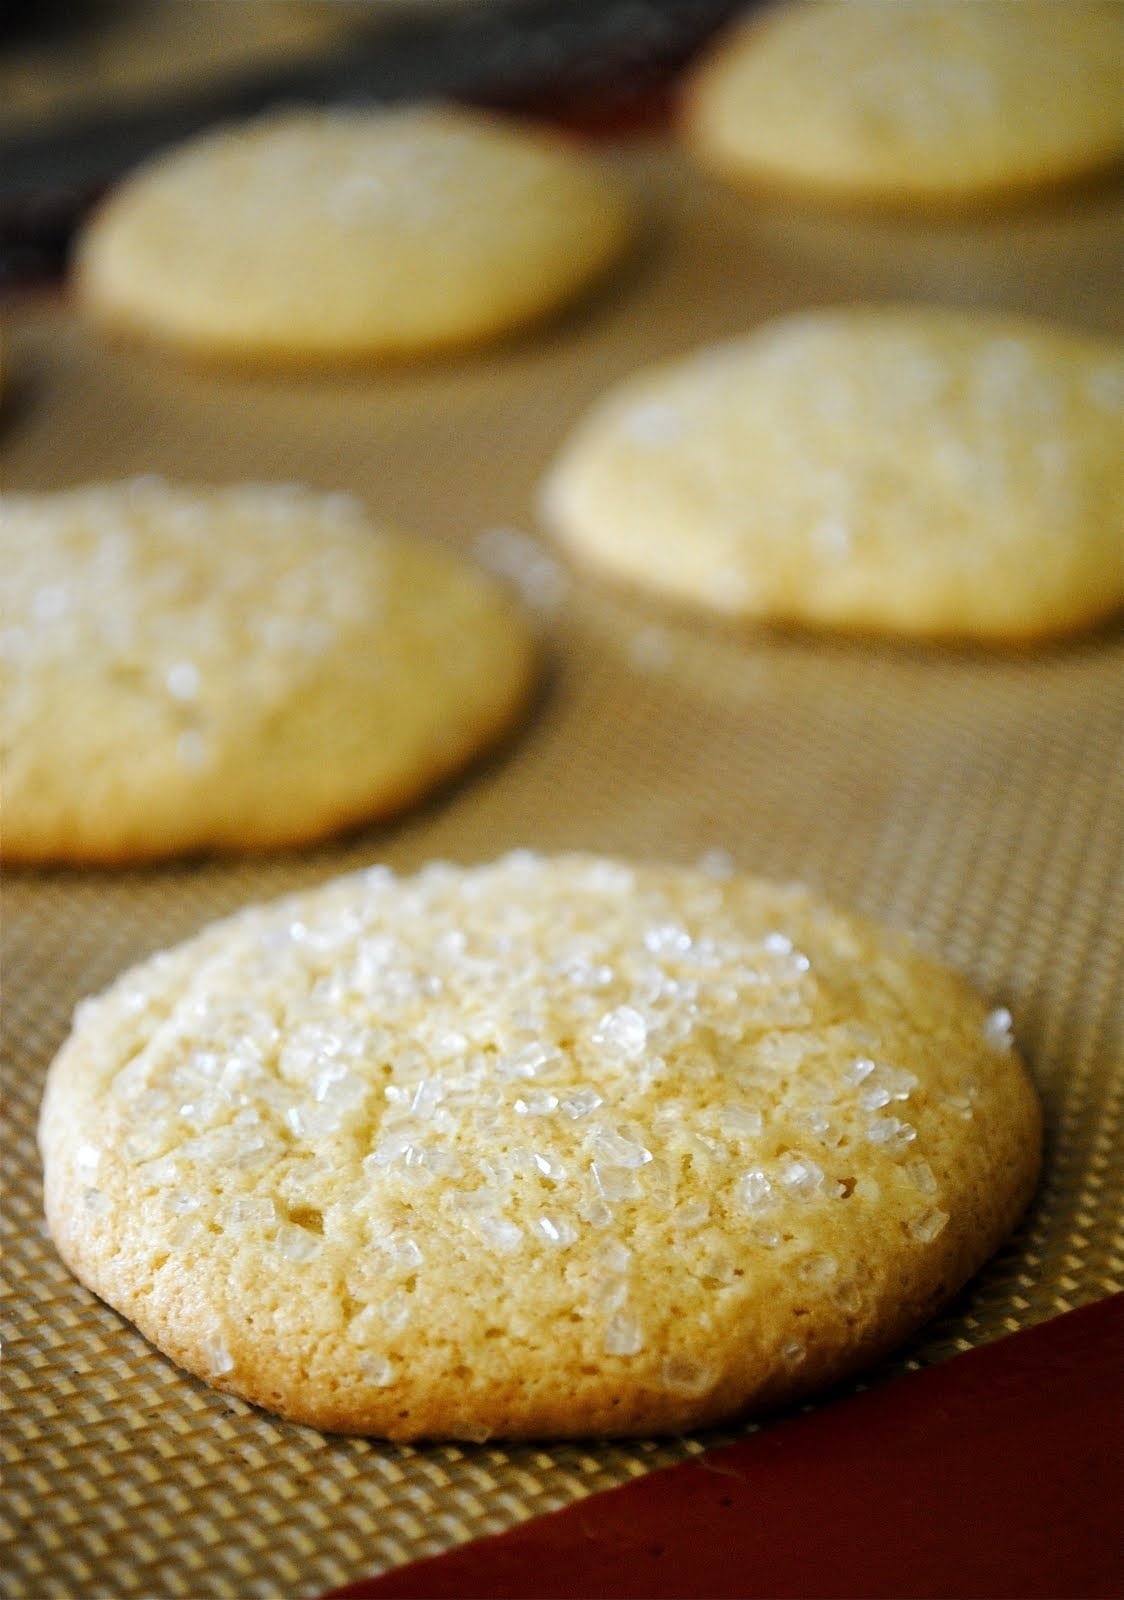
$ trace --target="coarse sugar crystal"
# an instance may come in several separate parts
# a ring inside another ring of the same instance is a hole
[[[541,1075],[561,1060],[561,1052],[537,1039],[520,1046],[513,1051],[498,1058],[495,1064],[495,1070],[499,1076],[514,1079],[531,1079]]]
[[[529,1092],[515,1099],[513,1109],[517,1114],[525,1116],[542,1116],[552,1114],[559,1106],[559,1097],[550,1091],[541,1090]]]
[[[603,1164],[610,1164],[628,1169],[637,1169],[652,1161],[652,1151],[636,1140],[625,1137],[620,1131],[604,1124],[598,1124],[593,1127],[589,1141],[590,1152],[596,1161]]]
[[[540,1150],[528,1151],[528,1165],[543,1177],[554,1183],[564,1182],[568,1175],[568,1168],[556,1155]]]
[[[577,1209],[578,1216],[592,1227],[602,1228],[610,1225],[613,1221],[614,1216],[611,1206],[598,1195],[585,1197]]]
[[[413,1148],[415,1136],[411,1133],[396,1131],[387,1134],[363,1161],[363,1170],[369,1173],[403,1160]]]
[[[687,1198],[678,1204],[672,1213],[671,1220],[674,1227],[685,1232],[693,1231],[701,1226],[708,1220],[710,1212],[709,1202],[701,1196]]]
[[[592,1036],[594,1043],[601,1046],[611,1055],[627,1060],[634,1060],[642,1055],[647,1045],[648,1025],[644,1016],[632,1006],[624,1005],[604,1014]]]
[[[1001,1051],[1010,1050],[1014,1045],[1013,1019],[1009,1010],[1003,1006],[991,1011],[985,1020],[984,1029],[985,1039],[992,1048]]]
[[[798,1276],[804,1283],[814,1286],[824,1285],[830,1282],[837,1276],[839,1268],[836,1258],[824,1252],[815,1252],[803,1258],[797,1265]]]
[[[774,1203],[776,1198],[772,1182],[762,1169],[756,1168],[745,1173],[738,1182],[735,1191],[736,1200],[742,1208],[748,1211],[756,1211]]]
[[[280,1254],[288,1260],[297,1263],[308,1261],[318,1254],[322,1247],[321,1240],[314,1234],[304,1228],[290,1225],[282,1225],[277,1231],[275,1242]]]
[[[763,1114],[757,1109],[737,1103],[728,1103],[720,1107],[718,1113],[718,1125],[723,1134],[729,1137],[752,1139],[761,1135],[764,1124]]]
[[[411,1298],[402,1288],[397,1288],[389,1296],[384,1299],[379,1308],[383,1322],[390,1331],[400,1331],[411,1319]]]
[[[560,1107],[566,1116],[573,1120],[577,1120],[590,1114],[603,1104],[603,1098],[599,1092],[589,1086],[580,1086],[560,1100]]]
[[[671,1203],[674,1187],[671,1167],[663,1156],[655,1158],[640,1170],[639,1174],[644,1195],[650,1203],[665,1208]]]
[[[913,1126],[895,1117],[874,1118],[868,1125],[866,1131],[866,1138],[872,1144],[894,1154],[905,1150],[917,1137],[916,1130]]]
[[[700,1281],[710,1288],[720,1285],[729,1285],[736,1280],[738,1273],[733,1260],[727,1251],[720,1248],[712,1248],[705,1251],[698,1261],[697,1271]]]
[[[637,1319],[625,1309],[619,1309],[609,1319],[605,1328],[604,1347],[607,1354],[628,1357],[639,1353],[643,1346],[643,1334]]]
[[[183,660],[174,663],[167,669],[164,680],[167,691],[172,698],[181,702],[190,702],[198,697],[201,684],[201,675],[198,667],[194,662]]]
[[[216,1333],[203,1340],[201,1347],[203,1357],[212,1375],[221,1376],[231,1372],[235,1366],[234,1360],[221,1335]]]
[[[790,1031],[766,1032],[754,1042],[752,1048],[753,1056],[760,1067],[773,1072],[782,1072],[796,1070],[802,1066],[814,1047],[814,1041],[806,1034]]]
[[[971,1121],[974,1115],[974,1111],[971,1099],[967,1094],[954,1093],[944,1096],[944,1106],[959,1119],[965,1121]]]
[[[447,1085],[445,1079],[439,1075],[419,1079],[413,1087],[409,1100],[410,1110],[414,1116],[425,1119],[429,1118],[447,1094]]]
[[[778,1249],[783,1241],[783,1236],[779,1229],[764,1222],[759,1221],[754,1223],[750,1231],[750,1237],[761,1249],[772,1250]]]
[[[164,1153],[172,1136],[169,1125],[161,1120],[146,1126],[133,1124],[132,1130],[123,1141],[121,1149],[125,1160],[132,1164],[144,1163]]]
[[[612,1274],[620,1274],[627,1271],[633,1259],[633,1251],[616,1238],[609,1238],[602,1241],[597,1247],[592,1257],[592,1264],[598,1270]]]
[[[825,1181],[824,1170],[819,1164],[804,1156],[790,1155],[781,1162],[777,1172],[777,1179],[787,1193],[802,1199],[813,1198],[823,1192]]]
[[[494,1430],[487,1424],[473,1418],[455,1418],[450,1425],[450,1436],[458,1439],[477,1444],[484,1444],[493,1437]]]
[[[674,1354],[665,1358],[661,1371],[661,1379],[665,1388],[692,1396],[701,1395],[711,1388],[718,1376],[717,1369],[708,1363],[686,1355]]]
[[[937,1193],[938,1185],[937,1180],[930,1164],[922,1159],[914,1159],[905,1163],[902,1170],[905,1176],[915,1189],[924,1194],[931,1195]]]
[[[687,930],[677,923],[667,922],[652,926],[644,931],[644,947],[653,954],[668,956],[683,955],[691,950],[693,941]]]
[[[916,1075],[906,1070],[882,1064],[878,1069],[879,1080],[894,1101],[906,1101],[919,1084]]]
[[[593,990],[607,987],[615,981],[616,973],[612,966],[585,958],[578,957],[570,960],[563,965],[560,973],[576,988]]]
[[[379,1353],[364,1352],[359,1359],[359,1367],[365,1379],[375,1387],[383,1388],[393,1385],[396,1375],[395,1364],[387,1357]]]
[[[817,1142],[829,1148],[837,1148],[843,1140],[843,1132],[827,1115],[819,1106],[814,1106],[794,1112],[792,1120],[808,1131]]]
[[[560,1247],[565,1247],[575,1242],[579,1236],[578,1231],[568,1219],[560,1216],[543,1214],[536,1218],[533,1225],[536,1232],[550,1244]]]
[[[833,1291],[833,1297],[840,1310],[846,1315],[853,1316],[858,1313],[861,1308],[863,1298],[861,1289],[857,1281],[853,1278],[846,1278],[837,1284]]]
[[[598,1192],[603,1200],[610,1205],[639,1198],[642,1192],[637,1174],[634,1169],[608,1163],[593,1161],[590,1168]]]
[[[944,1230],[950,1219],[947,1212],[938,1207],[931,1206],[910,1218],[906,1224],[909,1235],[920,1243],[929,1243],[935,1240]]]
[[[592,1280],[589,1297],[594,1307],[603,1315],[620,1310],[627,1301],[629,1288],[627,1280],[621,1276],[599,1275]]]
[[[502,1253],[508,1254],[517,1251],[524,1242],[524,1236],[522,1228],[511,1220],[497,1214],[484,1211],[476,1214],[473,1219],[473,1226],[477,1235],[485,1245]]]
[[[728,850],[716,848],[707,851],[699,858],[698,869],[709,877],[721,881],[731,878],[736,870],[735,860]]]
[[[272,1228],[276,1221],[277,1215],[276,1205],[271,1197],[255,1195],[233,1196],[223,1207],[223,1221],[228,1230],[237,1231],[248,1229],[260,1232]]]
[[[876,1064],[874,1060],[868,1057],[860,1057],[851,1062],[844,1072],[844,1081],[852,1085],[858,1085],[865,1081],[876,1069]]]
[[[390,1266],[404,1272],[411,1272],[422,1265],[424,1259],[423,1252],[414,1237],[395,1232],[373,1238],[372,1243],[388,1261]]]
[[[621,863],[602,859],[588,861],[582,873],[582,881],[589,890],[615,898],[631,895],[636,889],[636,876],[631,868]]]
[[[431,1146],[418,1149],[419,1164],[433,1177],[456,1178],[463,1173],[463,1162],[456,1150],[435,1146]]]

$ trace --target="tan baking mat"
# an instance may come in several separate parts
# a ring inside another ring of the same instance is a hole
[[[1119,195],[1099,190],[1047,211],[936,231],[759,209],[712,191],[656,150],[623,155],[654,219],[646,249],[616,284],[556,326],[460,361],[347,378],[223,378],[153,354],[103,349],[58,305],[22,304],[9,317],[19,379],[0,421],[0,468],[9,487],[49,487],[149,470],[194,480],[274,475],[357,491],[390,517],[515,569],[539,606],[549,673],[535,716],[499,757],[405,819],[303,855],[114,872],[9,872],[4,895],[9,1311],[6,1376],[7,1591],[15,1600],[105,1596],[296,1597],[421,1556],[683,1457],[711,1440],[561,1446],[396,1448],[289,1427],[182,1376],[62,1270],[43,1236],[33,1130],[42,1075],[77,1000],[136,959],[235,907],[377,859],[407,870],[433,855],[472,861],[523,843],[689,859],[724,847],[743,868],[807,880],[845,902],[908,927],[1012,1012],[1047,1106],[1050,1154],[1041,1193],[1021,1232],[948,1312],[880,1375],[886,1378],[1119,1288],[1119,1133],[1122,1084],[1121,817],[1124,813],[1124,640],[1118,627],[1043,653],[1001,657],[732,631],[674,616],[572,579],[525,537],[534,531],[532,487],[570,420],[605,383],[642,361],[741,328],[787,306],[909,296],[1047,311],[1090,327],[1114,327],[1123,223]]]

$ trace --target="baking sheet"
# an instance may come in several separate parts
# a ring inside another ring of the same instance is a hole
[[[1049,1154],[1041,1192],[1018,1234],[957,1302],[872,1380],[882,1381],[1120,1288],[1120,1111],[1124,1064],[1124,847],[1124,634],[1118,626],[1036,653],[995,655],[732,629],[627,596],[566,571],[536,533],[534,486],[571,422],[606,384],[636,367],[798,306],[906,298],[1017,309],[1119,333],[1124,206],[1117,188],[1095,188],[1044,209],[937,227],[834,217],[748,202],[701,181],[675,153],[654,144],[611,153],[641,192],[650,220],[645,245],[611,285],[556,323],[459,359],[344,376],[230,376],[145,350],[106,346],[79,324],[63,297],[26,298],[4,308],[15,373],[0,416],[0,470],[5,488],[51,488],[151,471],[192,482],[276,477],[358,492],[378,514],[511,570],[537,612],[546,671],[536,711],[499,754],[405,817],[307,852],[112,871],[6,871],[3,894],[7,1316],[3,1453],[6,1592],[16,1600],[109,1596],[303,1597],[505,1526],[706,1448],[716,1434],[659,1442],[414,1448],[332,1437],[283,1423],[183,1376],[63,1270],[43,1233],[33,1132],[43,1074],[78,1001],[134,961],[238,906],[380,860],[406,871],[433,857],[478,861],[520,844],[689,860],[722,848],[744,869],[805,880],[843,903],[906,927],[1011,1012],[1047,1108]]]

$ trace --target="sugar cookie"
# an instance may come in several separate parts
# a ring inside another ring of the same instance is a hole
[[[75,276],[80,300],[98,320],[209,356],[254,363],[332,363],[413,354],[487,339],[549,312],[579,292],[621,254],[631,232],[631,210],[620,188],[592,158],[584,158],[558,135],[465,110],[424,107],[367,111],[290,110],[244,125],[222,127],[153,161],[125,180],[93,217],[78,245]]]
[[[1120,343],[1007,316],[905,306],[830,310],[778,318],[745,337],[629,379],[594,407],[562,451],[544,487],[544,517],[578,558],[609,575],[735,616],[912,635],[1002,641],[1060,634],[1102,619],[1124,603],[1124,364]]]
[[[493,582],[450,555],[375,526],[352,498],[275,485],[187,489],[149,478],[59,493],[6,495],[0,516],[0,710],[4,733],[4,857],[17,861],[119,861],[204,849],[262,848],[301,842],[398,808],[455,770],[509,725],[528,694],[533,650],[521,618]]]
[[[806,192],[824,199],[919,207],[956,207],[1024,194],[1109,167],[1124,156],[1124,7],[1079,0],[972,0],[971,4],[950,0],[850,0],[846,3],[805,3],[776,7],[726,35],[696,70],[685,97],[684,132],[699,159],[728,179]]]
[[[1038,1103],[1010,1037],[1010,1020],[901,938],[827,906],[802,889],[693,870],[519,853],[473,869],[438,864],[401,881],[382,866],[236,916],[138,967],[82,1008],[48,1079],[40,1130],[50,1231],[70,1268],[179,1364],[216,1385],[306,1424],[396,1438],[583,1435],[681,1430],[796,1397],[842,1377],[901,1341],[965,1282],[1009,1232],[1033,1188],[1039,1159]]]

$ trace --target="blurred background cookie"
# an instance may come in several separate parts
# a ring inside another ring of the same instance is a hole
[[[681,1431],[819,1389],[889,1349],[949,1298],[1001,1243],[1029,1198],[1039,1165],[1039,1109],[1004,1011],[990,1012],[958,977],[922,958],[905,939],[828,906],[802,889],[691,870],[521,852],[477,869],[438,864],[402,881],[383,866],[243,913],[135,969],[82,1010],[49,1076],[40,1127],[50,1232],[71,1269],[183,1367],[219,1387],[318,1428],[404,1439],[577,1436]]]
[[[628,583],[738,617],[934,637],[1011,641],[1054,635],[1095,623],[1124,603],[1124,359],[1119,343],[1013,317],[921,307],[828,309],[776,319],[744,337],[640,374],[611,391],[578,426],[550,472],[541,498],[546,521],[581,562]]]
[[[911,0],[907,3],[849,0],[847,4],[807,2],[779,6],[726,34],[696,69],[686,88],[684,132],[699,160],[733,182],[768,186],[827,199],[923,208],[963,206],[1030,193],[1107,168],[1124,157],[1124,11],[1120,4],[1056,0]]]
[[[4,857],[24,861],[121,861],[208,849],[253,849],[298,843],[394,810],[428,790],[505,730],[527,697],[532,671],[529,637],[516,611],[491,580],[440,550],[376,527],[351,498],[280,486],[185,488],[143,478],[129,483],[5,499],[0,517],[0,577],[5,625],[0,682],[4,740]]]
[[[219,129],[144,166],[120,186],[91,220],[78,244],[75,283],[88,313],[115,327],[167,341],[199,355],[277,364],[352,362],[387,356],[406,356],[483,341],[540,317],[573,298],[617,260],[632,234],[632,209],[621,188],[600,165],[558,135],[464,109],[423,107],[364,111],[291,110]]]

